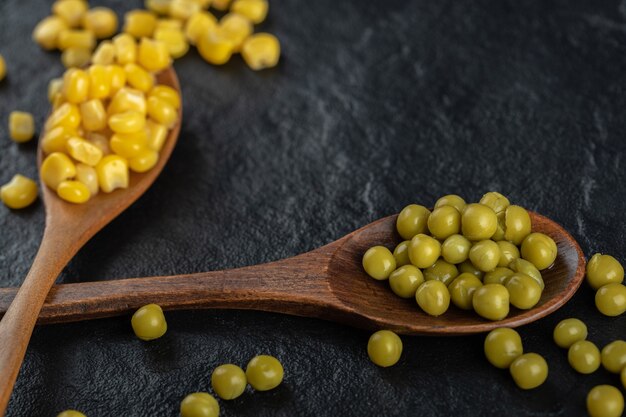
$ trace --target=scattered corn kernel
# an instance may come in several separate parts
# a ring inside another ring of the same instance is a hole
[[[192,15],[201,11],[201,5],[193,0],[172,0],[170,4],[169,13],[171,17],[176,19],[185,20],[189,19]]]
[[[45,130],[49,130],[55,127],[60,126],[72,129],[76,129],[80,126],[81,120],[80,112],[77,106],[71,103],[63,103],[54,111],[48,119],[45,126]]]
[[[153,96],[158,97],[164,100],[174,107],[175,109],[179,109],[181,105],[181,99],[179,93],[174,89],[168,86],[164,85],[157,85],[149,92],[149,96]]]
[[[102,151],[96,146],[84,139],[77,137],[70,137],[66,143],[66,149],[69,155],[77,161],[78,161],[91,166],[95,166],[102,158]]]
[[[109,41],[102,41],[96,49],[92,56],[91,60],[93,64],[102,65],[110,65],[115,63],[115,58],[116,58],[114,45]]]
[[[148,140],[147,131],[144,129],[137,132],[128,134],[114,134],[111,138],[109,144],[111,148],[116,154],[125,158],[133,158],[139,156],[141,152],[147,149]]]
[[[106,68],[109,74],[110,84],[110,94],[113,95],[119,91],[119,90],[125,86],[126,82],[126,74],[123,67],[116,65],[108,65]]]
[[[96,168],[100,189],[104,192],[108,193],[118,188],[127,188],[129,183],[128,163],[123,157],[116,155],[109,155],[102,158]]]
[[[57,189],[57,193],[59,197],[66,201],[77,204],[81,204],[87,202],[91,197],[89,189],[86,185],[79,181],[64,181],[59,184]]]
[[[144,129],[145,125],[145,116],[139,112],[133,111],[126,111],[128,112],[118,113],[111,116],[108,121],[108,124],[112,131],[116,133],[134,133]]]
[[[57,94],[62,93],[63,85],[63,79],[61,78],[55,78],[50,81],[48,85],[48,99],[51,103],[53,102],[56,95]]]
[[[238,52],[246,39],[252,34],[253,30],[252,22],[245,17],[239,14],[233,13],[229,13],[220,20],[218,29],[221,35],[229,40],[233,43],[235,52]]]
[[[150,96],[147,101],[147,106],[148,114],[153,120],[170,128],[175,124],[178,118],[178,113],[176,109],[167,101],[155,96]]]
[[[61,32],[68,29],[68,26],[63,19],[57,16],[49,16],[40,21],[33,30],[32,39],[44,49],[51,50],[57,48],[58,37]]]
[[[31,179],[16,173],[10,182],[9,182],[0,187],[0,198],[6,206],[12,209],[22,209],[32,204],[37,199],[38,190],[36,182]]]
[[[132,171],[140,173],[146,172],[154,167],[158,161],[159,157],[159,153],[151,149],[143,149],[138,155],[134,157],[129,160],[129,167]]]
[[[171,65],[171,61],[169,49],[165,43],[161,41],[146,38],[142,38],[139,45],[138,58],[138,63],[147,70],[153,72],[157,72],[163,70]]]
[[[111,86],[111,79],[106,67],[104,65],[94,64],[89,67],[87,71],[89,78],[89,99],[100,99],[109,98]]]
[[[40,171],[41,178],[44,183],[52,189],[56,190],[61,182],[65,181],[72,178],[76,175],[76,168],[74,164],[68,156],[59,152],[54,152],[47,156],[44,160],[41,166]]]
[[[2,55],[0,55],[0,82],[5,78],[6,74],[6,64],[4,59]]]
[[[135,111],[143,114],[147,114],[147,105],[145,97],[141,91],[125,87],[124,87],[115,94],[108,108],[108,114],[111,115],[121,113],[128,111]]]
[[[73,129],[69,129],[65,127],[59,126],[46,132],[43,136],[41,140],[41,147],[45,154],[49,154],[55,152],[65,152],[67,140],[71,137],[77,135],[77,132]]]
[[[83,27],[87,30],[93,32],[97,39],[102,39],[112,37],[117,32],[118,26],[118,18],[115,12],[109,8],[103,7],[96,7],[87,11],[83,18]]]
[[[113,38],[113,43],[115,47],[116,59],[118,64],[123,65],[130,63],[134,63],[136,60],[137,50],[137,46],[134,38],[128,34],[124,33],[118,35]]]
[[[125,13],[125,22],[123,32],[128,34],[138,39],[145,37],[151,37],[155,29],[157,21],[157,17],[153,12],[146,10],[136,9]]]
[[[234,45],[232,41],[224,37],[218,32],[211,32],[206,36],[201,37],[197,46],[198,47],[198,51],[203,58],[208,62],[215,65],[222,65],[229,61],[234,51]]]
[[[107,113],[101,100],[99,99],[93,99],[88,101],[87,101],[80,104],[80,109],[82,122],[82,126],[89,131],[97,131],[106,128],[107,124]]]
[[[135,64],[126,64],[124,68],[126,75],[127,83],[131,86],[143,92],[147,92],[153,88],[155,80],[153,75],[145,70],[139,66]]]
[[[268,4],[267,0],[235,0],[231,6],[231,12],[237,13],[249,19],[253,24],[258,24],[264,21],[267,15],[268,9]]]
[[[182,30],[178,29],[158,28],[154,33],[154,39],[165,43],[172,58],[176,59],[185,55],[189,49],[189,45]]]
[[[73,27],[78,27],[81,23],[84,15],[87,11],[88,7],[87,3],[81,0],[58,0],[53,4],[52,9],[53,13],[63,19],[68,26]]]
[[[99,187],[97,173],[94,167],[83,164],[76,164],[76,180],[79,181],[86,186],[89,191],[90,196],[94,196],[98,193]]]
[[[79,48],[71,47],[64,50],[61,56],[61,60],[65,68],[79,68],[84,66],[90,61],[92,53],[90,49],[83,48]]]
[[[182,30],[183,28],[183,23],[181,20],[165,18],[166,19],[159,19],[156,26],[155,31],[161,29],[169,29]]]
[[[9,114],[9,132],[12,140],[19,143],[27,142],[33,138],[35,131],[35,125],[33,115],[26,112],[14,111]]]
[[[276,66],[280,57],[280,45],[278,40],[275,36],[268,33],[259,33],[251,36],[245,41],[241,51],[242,56],[249,67],[254,70],[259,70]]]
[[[109,145],[109,141],[108,137],[101,133],[93,132],[88,132],[86,135],[86,139],[91,143],[99,148],[102,152],[104,156],[111,154],[111,151]]]
[[[232,0],[213,0],[211,4],[211,6],[217,10],[222,11],[226,11],[230,7],[231,1]]]
[[[169,13],[169,9],[171,0],[145,0],[144,4],[145,8],[153,12],[161,15],[165,15]]]
[[[96,44],[96,40],[94,35],[92,32],[84,30],[73,30],[67,29],[61,31],[58,36],[57,47],[61,50],[65,50],[69,48],[81,48],[86,49],[93,50]]]
[[[90,88],[90,77],[84,70],[78,69],[70,69],[64,74],[63,83],[63,94],[66,100],[70,103],[76,104],[84,101],[88,99]]]
[[[185,35],[188,41],[193,45],[194,45],[198,42],[200,37],[205,36],[211,31],[215,30],[217,27],[217,20],[214,15],[206,11],[202,11],[195,14],[187,21],[185,28]]]
[[[161,124],[156,123],[149,119],[146,122],[147,137],[148,137],[147,147],[157,152],[160,152],[167,138],[168,131],[167,127]]]

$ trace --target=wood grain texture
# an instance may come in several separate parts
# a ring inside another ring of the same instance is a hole
[[[100,193],[91,199],[88,203],[80,205],[71,204],[62,200],[40,180],[40,189],[46,209],[46,224],[41,244],[32,266],[22,285],[12,298],[11,304],[4,308],[5,313],[0,323],[0,415],[4,415],[6,408],[35,324],[45,299],[59,274],[74,255],[90,238],[141,196],[155,180],[169,158],[177,140],[182,120],[182,111],[179,110],[179,120],[177,125],[171,130],[155,167],[144,174],[130,173],[129,188],[108,194]],[[159,74],[157,78],[159,83],[169,85],[180,92],[180,87],[175,71],[171,68]],[[38,152],[38,161],[40,166],[43,156],[41,147]]]
[[[195,308],[244,309],[269,311],[336,321],[363,328],[375,329],[384,328],[405,334],[423,334],[454,335],[486,332],[498,327],[517,327],[548,315],[568,301],[579,287],[584,277],[585,259],[577,242],[558,224],[539,214],[531,213],[534,231],[546,233],[554,239],[558,247],[558,256],[553,266],[542,272],[545,283],[545,289],[537,306],[530,310],[524,311],[513,308],[506,319],[495,322],[486,320],[471,312],[463,311],[453,306],[441,317],[431,317],[421,311],[414,300],[401,299],[391,292],[387,282],[374,281],[364,273],[361,264],[363,253],[371,246],[382,244],[392,249],[400,240],[395,231],[395,216],[383,218],[319,249],[291,258],[271,263],[236,269],[175,276],[142,278],[58,285],[52,289],[41,312],[39,323],[77,321],[126,314],[147,303],[158,303],[166,310]],[[0,315],[15,293],[13,289],[2,289],[0,293]]]

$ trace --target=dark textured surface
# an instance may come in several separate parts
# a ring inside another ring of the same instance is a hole
[[[333,240],[377,218],[399,211],[408,202],[432,204],[437,196],[454,191],[474,200],[487,190],[500,190],[517,203],[556,219],[577,238],[586,254],[608,252],[625,261],[626,168],[624,159],[626,122],[626,5],[615,1],[478,1],[474,2],[281,0],[273,3],[265,28],[279,36],[285,53],[279,68],[261,73],[249,72],[238,57],[221,69],[206,65],[193,52],[176,64],[184,89],[186,119],[179,144],[163,174],[148,193],[96,237],[74,258],[60,279],[65,282],[202,271],[260,263],[301,253]],[[36,328],[7,416],[52,416],[66,408],[82,409],[88,416],[176,416],[180,399],[189,391],[208,390],[210,371],[226,361],[243,365],[256,353],[279,356],[287,371],[284,385],[269,393],[250,392],[232,402],[221,402],[223,416],[318,416],[455,416],[584,416],[584,398],[591,387],[599,383],[619,384],[618,377],[601,370],[590,376],[577,375],[567,364],[566,354],[551,342],[552,327],[562,318],[575,315],[587,321],[591,340],[602,346],[615,338],[626,338],[626,317],[608,319],[595,310],[592,291],[585,287],[558,313],[520,330],[526,350],[544,354],[551,368],[547,383],[530,393],[517,389],[507,373],[489,366],[482,355],[482,336],[459,338],[404,337],[404,354],[398,366],[379,370],[366,359],[367,332],[325,322],[256,312],[204,311],[168,313],[169,331],[163,339],[145,344],[134,338],[127,318]],[[0,51],[8,61],[10,76],[0,87],[0,182],[5,183],[16,171],[35,177],[35,145],[16,146],[8,140],[5,120],[12,109],[32,110],[40,123],[47,110],[45,89],[49,79],[62,73],[58,55],[41,51],[29,40],[34,23],[47,14],[47,0],[1,0],[0,5]],[[19,285],[36,251],[43,228],[44,210],[41,203],[17,213],[0,206],[0,285]],[[141,1],[102,1],[121,12],[140,5]]]

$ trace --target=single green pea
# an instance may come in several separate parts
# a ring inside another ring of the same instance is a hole
[[[430,214],[430,210],[423,206],[414,204],[412,204],[405,207],[398,215],[396,223],[397,231],[404,240],[411,240],[415,235],[427,232],[427,221]]]
[[[484,272],[475,267],[469,259],[456,266],[458,267],[456,268],[458,269],[460,273],[466,273],[464,272],[470,273],[476,276],[480,279],[482,280],[484,275]]]
[[[386,247],[380,246],[374,246],[366,251],[363,257],[362,263],[365,271],[371,277],[377,280],[386,280],[396,268],[396,261],[394,256]]]
[[[586,324],[577,318],[568,318],[559,322],[555,328],[553,334],[553,339],[558,346],[562,348],[568,348],[578,341],[585,340],[588,333]]]
[[[491,208],[482,204],[473,203],[466,206],[462,214],[462,234],[471,241],[478,241],[491,238],[496,231],[498,223],[496,214]]]
[[[604,315],[612,317],[618,316],[626,312],[626,286],[618,283],[612,283],[603,286],[598,289],[595,295],[595,303],[598,310]]]
[[[596,290],[607,284],[614,283],[622,283],[624,279],[624,269],[618,260],[609,255],[603,255],[598,253],[593,255],[587,264],[586,273],[587,282],[589,283],[594,290]]]
[[[454,234],[445,239],[442,245],[441,254],[445,261],[454,264],[458,264],[467,261],[471,247],[471,242],[463,236],[459,234]]]
[[[445,205],[433,210],[428,219],[427,225],[430,232],[434,237],[440,240],[443,240],[452,235],[460,233],[461,223],[461,216],[459,211],[455,207]]]
[[[542,270],[547,268],[553,264],[557,255],[557,246],[553,239],[542,233],[531,233],[523,240],[521,248],[521,257],[533,264],[537,269]]]
[[[464,199],[458,195],[450,194],[451,195],[446,195],[438,199],[433,208],[438,208],[444,206],[451,206],[457,209],[460,214],[465,207],[466,203]]]
[[[509,293],[509,300],[512,305],[520,309],[525,310],[533,308],[539,301],[541,297],[542,290],[538,283],[534,279],[527,275],[520,273],[515,273],[506,280],[505,286]]]
[[[427,268],[423,271],[424,279],[428,281],[431,280],[435,280],[443,282],[447,286],[457,277],[459,273],[457,268],[454,264],[449,263],[442,259],[438,259],[433,265]]]
[[[487,359],[493,366],[502,369],[507,369],[516,358],[523,354],[523,348],[520,335],[513,329],[503,327],[492,330],[485,339],[484,344],[484,352]]]
[[[615,387],[608,385],[598,385],[591,389],[588,394],[586,400],[587,410],[590,417],[621,417],[624,409],[624,399],[622,393]]]
[[[516,245],[520,245],[526,236],[531,233],[532,225],[529,213],[523,208],[519,206],[513,205],[506,208],[504,219],[504,239]]]
[[[167,324],[161,307],[155,304],[148,304],[137,310],[133,315],[131,321],[131,325],[136,336],[141,340],[148,341],[160,338],[167,332]]]
[[[491,284],[495,283],[505,285],[508,278],[514,274],[514,273],[511,269],[503,267],[496,267],[494,270],[486,273],[483,279],[483,284]]]
[[[600,352],[596,345],[589,341],[585,340],[580,340],[571,345],[568,351],[568,361],[574,370],[583,374],[589,374],[594,372],[600,367]]]
[[[258,355],[251,359],[246,368],[246,377],[249,384],[257,391],[266,391],[276,388],[282,382],[284,375],[284,370],[280,362],[275,357],[267,355]]]
[[[519,249],[515,245],[507,241],[503,240],[497,242],[498,246],[499,246],[501,255],[500,260],[498,264],[499,267],[508,267],[513,260],[520,258],[520,254]]]
[[[65,410],[57,415],[57,417],[86,417],[86,415],[76,410]]]
[[[475,312],[486,319],[493,320],[500,320],[505,318],[509,312],[509,294],[507,289],[501,284],[487,284],[475,290],[472,300],[472,304]]]
[[[503,222],[499,217],[498,219],[497,226],[496,230],[490,239],[497,242],[504,241],[505,237],[505,233],[504,229]]]
[[[505,210],[510,204],[509,200],[503,195],[497,192],[489,192],[484,194],[480,200],[479,203],[489,207],[494,211],[499,218],[504,216]]]
[[[626,364],[626,342],[622,340],[615,340],[604,347],[601,352],[601,358],[602,364],[607,371],[614,373],[619,373]]]
[[[441,245],[439,241],[425,234],[416,234],[411,241],[409,248],[409,258],[414,266],[424,269],[429,267],[434,264],[441,254]]]
[[[462,273],[454,279],[448,288],[449,290],[452,303],[459,308],[466,310],[472,310],[472,298],[475,290],[483,285],[479,278],[470,273]]]
[[[240,396],[245,390],[247,383],[246,375],[240,367],[233,364],[224,364],[216,367],[211,376],[211,380],[212,388],[219,397],[225,400],[231,400]]]
[[[431,281],[425,281],[418,289],[416,293],[416,300],[421,309],[428,314],[432,316],[438,316],[444,313],[448,310],[450,302],[450,294],[447,286],[440,281],[433,280]]]
[[[469,254],[469,258],[473,265],[483,272],[488,272],[495,269],[500,259],[500,249],[496,242],[489,240],[483,240],[474,244],[470,250]]]
[[[180,413],[181,417],[218,417],[220,410],[217,400],[209,394],[205,392],[196,392],[186,396],[181,403],[180,408]]]
[[[545,285],[541,274],[539,270],[530,262],[521,258],[517,258],[509,264],[509,268],[515,272],[525,274],[536,280],[540,286],[543,291]]]
[[[369,339],[367,347],[368,356],[373,363],[381,367],[388,367],[397,363],[401,357],[403,346],[401,339],[398,335],[391,331],[385,330],[374,332]]]
[[[548,373],[548,366],[545,360],[542,356],[535,353],[527,353],[520,356],[513,361],[510,366],[510,372],[516,384],[521,388],[526,390],[535,388],[541,385],[547,379]]]
[[[394,250],[393,255],[396,261],[396,267],[399,267],[410,264],[410,260],[408,254],[408,249],[411,241],[407,240],[398,244]]]
[[[410,298],[414,297],[418,287],[425,281],[421,270],[412,265],[404,265],[393,272],[389,278],[389,283],[392,290],[395,294],[403,298]]]

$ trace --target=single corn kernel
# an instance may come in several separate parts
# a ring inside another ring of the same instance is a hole
[[[63,80],[63,94],[65,98],[69,103],[78,104],[88,99],[90,88],[90,78],[86,71],[79,69],[70,69],[65,72]]]
[[[52,113],[46,122],[45,127],[46,131],[50,130],[55,127],[60,126],[70,129],[77,129],[81,123],[80,111],[76,105],[71,103],[63,103]]]
[[[129,169],[135,172],[142,173],[146,172],[154,167],[157,163],[159,158],[159,153],[151,149],[143,149],[138,155],[134,157],[129,160]]]
[[[7,72],[6,68],[6,64],[4,59],[2,55],[0,55],[0,83],[6,76],[6,72]]]
[[[123,67],[116,65],[108,65],[106,68],[109,74],[110,84],[110,96],[115,94],[126,85],[126,74]]]
[[[87,11],[83,18],[83,28],[90,31],[99,39],[109,38],[117,32],[118,26],[118,18],[115,12],[109,8],[105,7],[96,7]]]
[[[0,198],[6,206],[12,209],[22,209],[32,204],[37,199],[38,189],[36,182],[31,179],[16,173],[9,182],[0,187]]]
[[[95,132],[88,132],[86,135],[86,140],[87,140],[94,145],[99,148],[104,156],[111,154],[111,151],[109,145],[109,137],[101,133]]]
[[[164,100],[174,107],[175,109],[179,109],[181,105],[181,99],[179,93],[173,88],[166,85],[157,85],[151,90],[148,95],[158,97]]]
[[[115,56],[116,51],[112,42],[108,41],[102,41],[96,49],[92,56],[91,60],[93,64],[102,65],[110,65],[115,63],[116,54]]]
[[[61,105],[66,103],[66,101],[62,93],[58,93],[54,95],[54,96],[51,103],[53,111],[58,109]]]
[[[92,197],[96,195],[99,191],[99,187],[97,173],[95,168],[91,166],[80,163],[76,165],[76,180],[81,182],[88,188],[89,192]]]
[[[101,100],[99,99],[93,99],[80,104],[80,109],[82,122],[82,126],[89,131],[96,131],[104,129],[107,127],[107,113]]]
[[[232,41],[234,45],[234,51],[238,52],[241,48],[244,42],[253,32],[253,27],[251,22],[245,17],[239,14],[233,13],[229,13],[220,20],[218,30],[222,36]]]
[[[94,167],[102,158],[102,151],[96,146],[82,138],[76,137],[70,137],[66,143],[66,149],[69,155],[76,160],[83,163]]]
[[[42,149],[45,154],[50,154],[54,152],[65,152],[67,140],[71,137],[77,135],[76,130],[67,128],[62,126],[58,126],[50,130],[44,134],[41,140],[41,145]]]
[[[109,143],[110,147],[114,153],[125,158],[133,158],[141,154],[141,152],[147,149],[148,139],[147,132],[144,128],[143,130],[129,134],[114,134],[111,138]]]
[[[201,37],[197,46],[198,47],[198,51],[204,60],[214,65],[222,65],[229,61],[234,51],[234,45],[232,41],[224,37],[218,32],[210,32],[205,36]]]
[[[69,27],[78,27],[81,23],[84,15],[88,9],[88,4],[81,0],[58,0],[53,4],[52,9],[53,13],[63,19]]]
[[[76,48],[72,47],[63,51],[61,56],[61,60],[65,68],[79,68],[84,66],[89,63],[92,55],[90,49],[80,48]]]
[[[245,41],[241,52],[242,56],[249,67],[254,70],[259,70],[276,66],[280,57],[280,44],[278,40],[275,36],[268,33],[259,33],[251,36]]]
[[[183,28],[183,23],[181,20],[165,18],[161,18],[163,19],[158,19],[157,24],[155,28],[155,31],[161,29],[167,29],[182,30]]]
[[[176,19],[185,20],[189,19],[192,15],[201,11],[201,5],[191,0],[172,0],[170,4],[169,13],[171,17]]]
[[[211,4],[211,7],[215,8],[217,10],[222,11],[226,11],[230,7],[231,1],[232,0],[213,0]]]
[[[57,16],[50,16],[45,18],[38,23],[33,31],[32,39],[44,49],[49,50],[56,49],[59,36],[61,32],[69,28],[63,19]]]
[[[200,38],[200,37],[205,36],[211,31],[216,30],[217,26],[217,20],[214,15],[206,11],[202,11],[190,17],[185,26],[185,36],[192,45],[196,45]]]
[[[61,182],[75,177],[76,173],[76,167],[69,157],[63,153],[55,152],[47,156],[42,163],[40,170],[40,175],[43,182],[52,189],[56,190]]]
[[[109,155],[104,157],[96,167],[100,188],[103,192],[108,193],[118,188],[128,188],[129,180],[128,163],[123,157],[116,155]]]
[[[145,8],[151,11],[160,15],[168,15],[169,11],[171,0],[145,0],[144,4]]]
[[[148,138],[147,147],[157,152],[160,152],[167,138],[168,132],[168,128],[165,126],[148,119],[146,122],[146,129]]]
[[[54,101],[56,94],[62,93],[63,85],[63,79],[61,78],[55,78],[50,81],[48,85],[48,99],[51,104]]]
[[[126,111],[128,112],[118,113],[111,116],[108,121],[108,124],[112,131],[116,133],[134,133],[144,129],[145,125],[145,116],[141,113],[134,111]]]
[[[230,11],[237,13],[249,19],[253,24],[258,24],[264,21],[267,15],[268,9],[268,4],[267,0],[235,0],[232,4]]]
[[[142,38],[139,45],[138,62],[142,67],[151,72],[158,72],[165,69],[171,65],[171,60],[169,50],[167,46],[164,42],[146,38]]]
[[[26,112],[14,111],[9,114],[9,132],[12,140],[19,143],[27,142],[33,138],[35,131],[35,125],[33,115]]]
[[[143,92],[147,92],[153,88],[155,80],[153,75],[142,68],[138,65],[134,64],[126,64],[124,68],[126,75],[127,83],[134,88]]]
[[[136,9],[125,13],[125,22],[123,32],[128,34],[138,39],[145,37],[152,37],[157,21],[157,17],[153,12],[146,10]]]
[[[86,185],[79,181],[64,181],[59,184],[57,191],[57,195],[62,199],[69,202],[77,204],[82,204],[88,201],[91,197],[89,189]]]
[[[111,115],[121,113],[128,111],[135,111],[145,115],[147,112],[147,103],[143,92],[125,86],[116,93],[111,101],[107,110],[108,114]]]
[[[172,58],[177,59],[185,55],[189,49],[189,45],[182,30],[178,29],[173,29],[161,28],[154,31],[154,39],[165,43]]]
[[[104,99],[109,97],[111,86],[111,79],[107,68],[103,65],[96,64],[90,66],[87,71],[89,76],[89,99]]]
[[[150,96],[147,101],[147,106],[148,114],[153,120],[170,128],[175,124],[178,118],[178,113],[176,109],[168,102],[160,98],[155,96]]]
[[[136,60],[137,50],[137,46],[134,38],[128,34],[124,33],[118,35],[113,38],[113,43],[115,47],[116,59],[118,64],[123,65],[130,63],[134,63]]]
[[[80,48],[84,49],[93,50],[96,44],[96,39],[92,32],[84,30],[73,30],[67,29],[60,32],[58,37],[57,44],[58,48],[63,51],[69,48]]]

